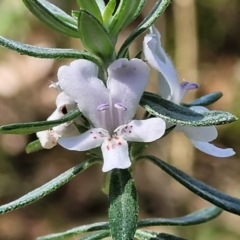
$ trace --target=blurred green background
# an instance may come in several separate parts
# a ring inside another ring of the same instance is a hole
[[[224,97],[209,108],[230,111],[239,117],[240,85],[240,32],[239,28],[240,18],[240,0],[173,0],[163,16],[158,20],[156,24],[163,37],[164,46],[175,64],[179,74],[179,80],[184,79],[200,83],[199,90],[187,96],[186,101],[213,91],[220,91],[224,92]],[[107,220],[107,198],[101,191],[103,176],[100,166],[94,166],[78,176],[70,182],[45,198],[22,209],[7,214],[0,217],[0,240],[29,240],[34,239],[38,236],[60,231],[84,224]],[[55,80],[58,67],[69,62],[64,60],[46,60],[27,57],[0,47],[0,124],[45,120],[55,108],[54,102],[57,93],[52,89],[48,88],[49,80]],[[45,150],[29,155],[25,153],[24,149],[28,142],[37,139],[35,135],[26,136],[14,135],[0,135],[0,205],[15,199],[41,185],[83,160],[85,157],[84,153],[73,152],[57,147],[51,150]],[[235,149],[236,155],[228,159],[220,159],[212,157],[193,149],[188,140],[181,133],[173,133],[164,139],[149,147],[148,151],[175,165],[200,180],[211,185],[224,192],[234,196],[240,198],[240,164],[239,160],[240,150],[239,144],[240,128],[239,122],[218,127],[219,135],[214,144],[223,147],[231,147]],[[191,193],[149,162],[143,162],[136,167],[135,178],[139,195],[140,209],[140,218],[149,217],[173,217],[180,216],[210,205],[205,201]],[[82,48],[79,39],[71,39],[53,32],[38,21],[24,6],[23,1],[9,0],[0,0],[0,35],[22,42],[38,46],[51,47],[61,47]],[[220,217],[208,223],[190,227],[163,227],[153,228],[160,231],[175,234],[190,240],[213,240],[218,239],[236,240],[240,239],[240,217],[224,212]],[[156,1],[148,0],[144,11],[137,21],[123,31],[119,39],[119,45],[149,11]],[[78,9],[74,0],[56,0],[51,1],[69,13],[73,9]],[[155,91],[157,85],[156,76],[153,71],[148,90]],[[132,56],[140,50],[143,36],[132,47]]]

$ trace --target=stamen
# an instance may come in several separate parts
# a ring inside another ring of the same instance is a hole
[[[121,111],[126,111],[127,109],[123,104],[119,103],[115,103],[114,106],[116,108]]]
[[[97,108],[98,111],[105,111],[109,109],[109,104],[105,103],[107,104],[100,104]]]
[[[199,86],[198,84],[190,82],[185,81],[181,83],[180,84],[181,91],[180,94],[180,99],[182,99],[189,90],[193,90],[198,88]]]
[[[118,111],[118,126],[122,125],[124,121],[123,120],[123,111],[127,111],[127,108],[121,103],[115,103],[114,106]]]

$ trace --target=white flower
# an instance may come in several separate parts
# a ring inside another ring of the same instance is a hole
[[[148,81],[149,69],[146,63],[139,59],[133,59],[129,61],[126,59],[119,59],[113,62],[108,68],[108,78],[106,83],[107,87],[104,84],[98,77],[98,69],[97,65],[87,60],[75,60],[68,66],[62,66],[58,72],[58,76],[60,88],[72,99],[77,103],[80,110],[83,114],[92,124],[92,128],[79,136],[66,138],[60,138],[58,141],[60,145],[70,150],[84,151],[101,146],[103,157],[103,172],[109,171],[115,168],[128,168],[131,164],[128,151],[128,146],[127,141],[144,142],[151,142],[161,137],[165,131],[165,123],[162,119],[156,118],[145,120],[132,120],[134,116],[141,97]]]
[[[153,25],[150,29],[150,33],[145,36],[143,45],[145,57],[149,64],[158,71],[159,77],[160,94],[163,98],[173,102],[178,105],[188,90],[196,89],[198,86],[197,84],[188,82],[183,82],[179,85],[177,74],[171,61],[165,52],[161,45],[161,37],[159,33]],[[175,129],[183,132],[191,141],[195,147],[204,152],[211,155],[218,157],[228,157],[234,155],[235,153],[232,148],[222,149],[208,143],[216,138],[218,134],[216,129],[214,126],[202,127],[193,127],[177,125]],[[198,111],[207,111],[209,110],[203,107],[196,106],[190,108]]]
[[[54,127],[52,129],[38,132],[37,135],[43,148],[50,149],[57,145],[57,142],[60,137],[65,137],[79,135],[79,131],[72,121],[69,122],[65,123],[64,123]],[[77,107],[77,104],[72,100],[63,92],[62,92],[57,96],[56,103],[57,109],[49,116],[47,120],[56,120],[62,117],[67,113]],[[75,122],[80,123],[81,122],[80,118],[78,118],[74,120]],[[55,88],[56,85],[57,84],[53,83],[49,86]]]

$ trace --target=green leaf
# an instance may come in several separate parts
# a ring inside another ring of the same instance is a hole
[[[155,5],[154,7],[149,14],[137,27],[129,36],[124,42],[121,47],[118,53],[117,58],[122,58],[127,50],[129,46],[137,37],[148,29],[159,17],[165,10],[169,4],[170,2],[170,0],[158,0]]]
[[[146,1],[147,0],[139,0],[137,7],[136,5],[136,10],[134,11],[132,15],[130,15],[131,17],[127,19],[126,20],[122,28],[125,28],[126,27],[138,17],[141,13],[145,5]]]
[[[71,121],[82,114],[81,113],[79,110],[80,109],[77,109],[73,110],[68,113],[61,118],[56,120],[48,121],[31,122],[27,123],[21,123],[6,125],[1,126],[0,129],[0,133],[7,134],[29,134],[50,129],[53,127],[63,123]]]
[[[212,187],[202,182],[191,177],[185,173],[171,165],[153,156],[144,156],[140,158],[138,159],[140,159],[144,158],[149,160],[164,171],[174,178],[180,183],[194,193],[207,201],[224,210],[233,213],[237,215],[240,215],[240,199],[233,197],[223,193]]]
[[[73,229],[68,230],[64,232],[52,234],[44,236],[41,236],[36,239],[38,240],[55,240],[67,238],[71,237],[84,233],[86,233],[94,231],[105,230],[109,230],[109,226],[108,222],[100,222],[98,223],[97,223],[86,225],[81,226],[73,228]]]
[[[106,28],[110,27],[109,26],[109,23],[112,18],[112,15],[115,10],[116,4],[116,0],[110,0],[106,6],[104,10],[103,17],[103,21]]]
[[[172,218],[153,218],[140,220],[138,223],[138,228],[154,226],[186,226],[199,224],[204,223],[213,219],[220,215],[222,213],[222,209],[219,208],[215,206],[210,206],[212,207],[205,208],[187,215],[182,217]]]
[[[96,233],[80,238],[80,240],[100,240],[110,236],[110,231],[102,231],[97,233]]]
[[[187,103],[182,103],[183,106],[189,106],[187,107],[194,106],[207,106],[215,102],[220,99],[223,95],[222,92],[213,92],[211,93],[206,95],[199,98],[195,100],[190,103],[186,104]]]
[[[122,29],[130,22],[136,17],[134,13],[135,13],[137,9],[139,12],[139,7],[141,6],[142,2],[141,0],[136,0],[132,1],[126,0],[121,0],[119,5],[110,23],[109,28],[109,34],[112,36],[117,36]]]
[[[49,194],[68,182],[69,181],[79,173],[85,170],[92,165],[101,161],[94,159],[90,159],[72,168],[61,174],[57,177],[40,187],[30,192],[16,200],[1,206],[0,207],[0,214],[3,214],[21,208],[34,202],[40,199]]]
[[[86,11],[84,10],[80,10],[79,19],[78,18],[79,35],[81,39],[82,43],[87,50],[94,53],[99,56],[105,57],[109,57],[111,58],[114,52],[114,46],[107,32],[100,22],[92,15]],[[87,27],[86,25],[87,22]]]
[[[72,37],[79,38],[79,36],[77,26],[77,21],[73,18],[57,7],[49,2],[45,0],[23,0],[24,3],[29,10],[34,15],[42,22],[52,29],[62,34]]]
[[[141,240],[186,240],[186,239],[169,234],[164,233],[160,233],[152,231],[144,230],[137,230],[135,236],[137,238]]]
[[[71,13],[72,17],[77,20],[78,20],[79,14],[79,10],[72,10]]]
[[[202,126],[206,126],[219,125],[228,123],[236,121],[237,117],[228,112],[218,111],[211,111],[207,112],[199,111],[192,110],[186,107],[179,105],[173,103],[160,97],[159,95],[145,92],[139,104],[147,111],[154,116],[159,117],[170,123],[175,124],[198,127]]]
[[[104,0],[96,0],[96,2],[99,8],[102,15],[103,15],[105,8],[106,7],[105,4]]]
[[[85,51],[80,51],[72,49],[68,49],[50,48],[45,48],[37,47],[27,44],[20,43],[12,40],[10,40],[0,36],[0,46],[2,46],[15,51],[21,54],[39,58],[43,58],[52,59],[61,58],[82,59],[87,59],[95,63],[100,66],[102,65],[102,61],[96,56],[92,54]]]
[[[128,240],[133,239],[137,227],[138,215],[138,211],[137,194],[134,182],[128,169],[113,169],[110,182],[109,193],[109,220],[111,235],[114,240]]]
[[[97,3],[96,4],[96,0],[76,0],[77,3],[81,10],[84,10],[88,12],[92,15],[101,23],[103,23],[103,21],[102,17],[101,12]]]
[[[29,153],[27,154],[31,153],[36,152],[40,150],[43,150],[44,149],[41,144],[39,140],[34,140],[36,141],[31,142],[27,145],[25,149],[26,153]]]

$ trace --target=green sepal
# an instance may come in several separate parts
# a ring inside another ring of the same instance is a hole
[[[221,192],[214,188],[198,180],[191,177],[182,171],[164,161],[153,156],[147,155],[148,156],[143,156],[138,159],[144,159],[144,158],[151,161],[154,164],[160,168],[176,180],[195,194],[199,196],[207,201],[224,210],[235,214],[240,216],[240,199],[233,197]]]
[[[187,239],[183,238],[169,234],[165,233],[159,233],[154,231],[144,230],[137,230],[135,235],[135,239],[136,238],[140,240],[185,240]]]
[[[221,214],[223,210],[215,206],[210,206],[212,207],[205,208],[187,215],[185,216],[174,218],[152,218],[140,220],[138,223],[138,228],[142,228],[154,226],[187,226],[201,224],[211,220],[215,218]]]
[[[177,124],[182,125],[199,127],[206,126],[219,125],[233,122],[237,120],[237,117],[230,113],[222,111],[211,111],[207,112],[199,111],[192,110],[186,107],[179,105],[173,103],[160,97],[159,95],[151,93],[145,92],[141,98],[140,105],[148,112],[154,116],[159,117],[175,125]]]
[[[109,190],[109,223],[111,235],[114,240],[128,240],[133,239],[137,227],[138,215],[138,211],[137,194],[133,179],[128,169],[115,169],[112,171]]]
[[[217,101],[223,96],[222,92],[213,92],[209,94],[208,94],[197,99],[196,99],[190,103],[182,103],[182,105],[190,107],[193,106],[207,106]]]
[[[79,36],[77,26],[77,21],[73,18],[57,7],[49,2],[45,0],[22,0],[31,13],[34,15],[42,22],[52,29],[62,34],[72,37],[79,38]]]
[[[136,10],[140,11],[139,10],[140,3],[142,4],[142,0],[136,0],[132,1],[126,0],[121,0],[119,5],[115,13],[111,19],[108,30],[110,35],[113,36],[117,36],[122,29],[128,24],[131,23],[136,16],[135,15]]]
[[[7,125],[4,125],[0,127],[0,133],[5,134],[28,134],[35,133],[41,131],[47,130],[52,128],[63,123],[71,121],[76,118],[80,116],[82,113],[78,110],[80,109],[77,109],[73,110],[68,113],[61,118],[56,120],[46,121],[33,122],[25,123],[19,123]]]
[[[0,46],[5,47],[12,50],[17,52],[23,55],[32,56],[32,57],[48,59],[68,58],[73,59],[87,59],[95,63],[99,66],[101,66],[102,62],[100,58],[93,54],[85,51],[80,51],[72,49],[49,48],[45,48],[33,46],[32,45],[20,43],[0,36]]]
[[[170,2],[170,0],[158,0],[153,8],[146,18],[140,23],[137,27],[128,37],[124,42],[121,47],[118,53],[117,58],[122,58],[129,47],[130,44],[141,34],[147,30],[148,30],[149,27],[154,24],[154,23],[165,10],[169,4]]]
[[[97,3],[96,4],[96,0],[76,0],[77,3],[81,10],[84,10],[88,12],[93,16],[101,23],[103,23],[103,19],[101,13],[101,12]],[[87,22],[86,22],[87,24],[89,23]],[[84,26],[87,27],[89,26]]]
[[[107,32],[100,22],[92,15],[88,12],[84,10],[80,10],[79,19],[78,17],[79,36],[81,39],[82,43],[87,50],[94,53],[99,56],[103,58],[111,59],[114,53],[114,46]]]
[[[40,141],[41,140],[37,140],[30,142],[26,147],[25,149],[26,153],[29,153],[27,154],[39,151],[44,149],[41,144]]]
[[[30,192],[23,196],[18,199],[4,205],[0,206],[0,214],[3,214],[21,208],[34,202],[40,199],[54,191],[60,187],[65,184],[73,178],[79,173],[85,170],[92,165],[99,162],[99,160],[95,159],[90,159],[66,171],[42,186]]]
[[[131,160],[134,162],[134,160],[141,156],[142,154],[146,149],[148,145],[149,144],[147,144],[143,142],[132,142],[128,145],[130,145],[130,152],[129,150]]]
[[[77,227],[74,228],[66,231],[64,232],[56,233],[48,235],[38,237],[36,240],[54,240],[63,239],[71,237],[84,233],[92,232],[94,231],[109,230],[109,226],[108,222],[100,222],[98,223],[90,224]]]

